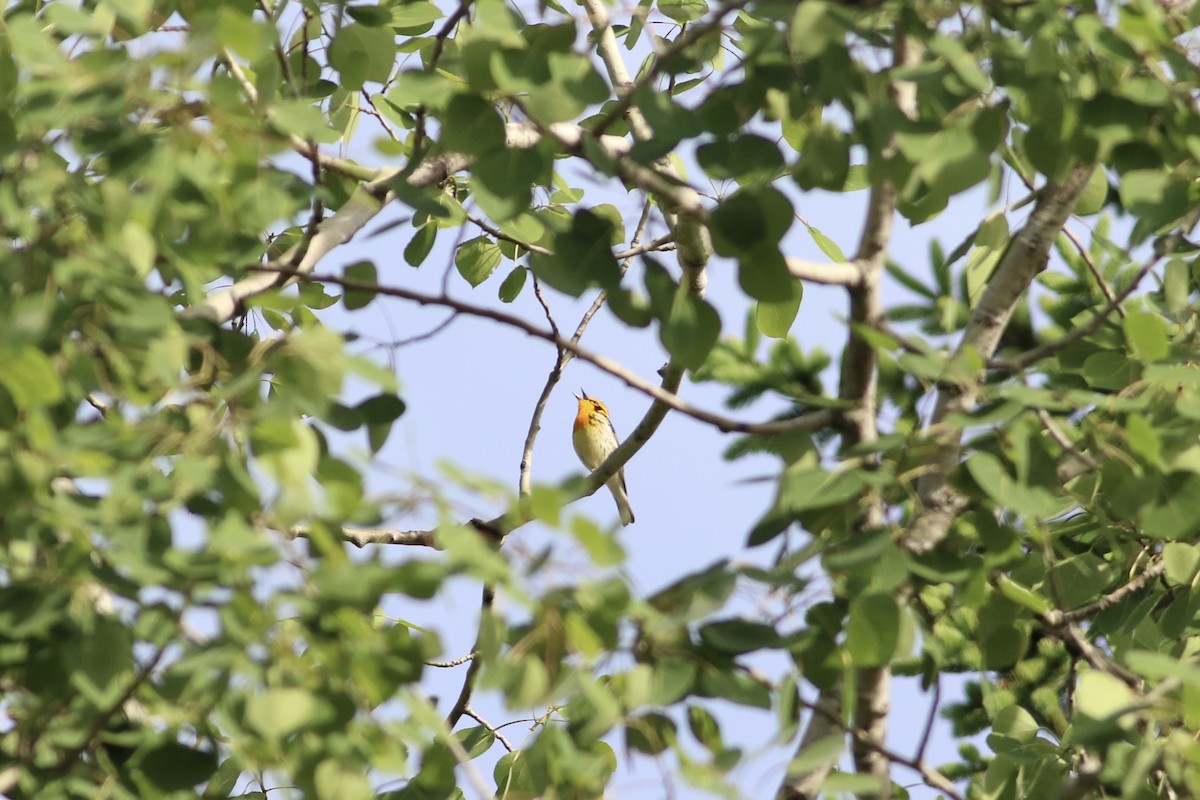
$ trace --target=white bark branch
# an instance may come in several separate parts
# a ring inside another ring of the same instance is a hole
[[[985,363],[993,356],[1016,305],[1038,273],[1045,268],[1053,244],[1075,206],[1094,168],[1089,165],[1075,167],[1060,184],[1050,183],[1044,187],[1026,224],[1012,239],[971,315],[956,354],[975,352]],[[949,481],[960,460],[962,431],[945,427],[944,422],[953,415],[967,414],[974,408],[982,382],[982,373],[974,380],[961,384],[942,383],[938,388],[938,401],[928,427],[937,435],[937,444],[931,462],[931,469],[919,480],[917,488],[920,508],[903,537],[904,546],[916,553],[928,552],[946,537],[953,522],[967,505],[952,489]]]
[[[860,285],[864,279],[864,271],[861,265],[854,261],[844,262],[821,263],[803,259],[788,257],[785,262],[792,276],[802,281],[825,285],[850,287]]]

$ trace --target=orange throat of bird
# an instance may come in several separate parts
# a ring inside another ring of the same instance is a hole
[[[588,426],[591,414],[589,414],[589,409],[581,405],[574,422],[573,431],[578,432],[585,429]]]

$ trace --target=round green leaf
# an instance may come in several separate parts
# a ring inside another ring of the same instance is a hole
[[[459,272],[472,287],[477,287],[485,281],[500,263],[503,257],[500,248],[486,236],[480,236],[463,243],[458,249],[455,256],[455,264]]]

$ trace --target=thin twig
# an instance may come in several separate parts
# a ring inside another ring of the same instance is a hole
[[[1063,233],[1072,243],[1092,275],[1098,287],[1109,303],[1113,303],[1115,298],[1113,292],[1104,279],[1084,245],[1068,227],[1064,226]],[[1127,314],[1121,306],[1117,305],[1115,310],[1123,319]]]
[[[1146,260],[1128,285],[1114,296],[1112,300],[1084,324],[1074,328],[1063,336],[1008,359],[991,360],[988,365],[990,369],[1014,372],[1019,371],[1066,348],[1071,344],[1098,330],[1106,321],[1109,315],[1119,308],[1121,303],[1128,298],[1162,258],[1162,254],[1157,252]]]
[[[471,0],[461,0],[459,4],[443,24],[434,37],[434,44],[430,54],[429,64],[426,68],[427,74],[434,74],[445,47],[445,43],[450,34],[464,17],[468,14]],[[415,117],[414,130],[410,152],[413,157],[420,157],[425,142],[427,110],[424,104],[418,107]]]
[[[424,661],[426,666],[438,668],[451,668],[459,666],[476,658],[478,654],[477,651],[472,651],[471,653],[449,661]]]
[[[523,447],[519,470],[518,489],[520,497],[525,498],[530,495],[532,486],[532,461],[536,439],[541,427],[540,421],[553,389],[560,379],[564,365],[569,357],[569,351],[560,344],[555,342],[556,353],[554,364],[548,375],[538,398],[535,402]],[[542,308],[555,339],[562,339],[551,309],[542,292],[539,279],[534,275],[533,288],[536,299]],[[572,341],[578,341],[577,335]]]
[[[1097,462],[1088,454],[1079,450],[1043,408],[1035,408],[1035,414],[1053,440],[1067,453],[1079,461],[1090,470],[1095,470],[1098,466]]]
[[[935,679],[932,689],[932,695],[930,707],[919,743],[913,761],[919,763],[924,761],[926,751],[930,742],[934,725],[941,702],[941,684],[939,675]]]
[[[430,530],[402,530],[383,528],[364,528],[344,526],[340,530],[343,539],[360,548],[370,544],[387,544],[430,547],[436,549],[441,549],[434,537],[434,532]],[[291,538],[312,538],[311,526],[305,525],[296,525],[284,532]]]
[[[604,6],[597,0],[583,0],[594,30],[601,32],[597,48],[610,71],[617,94],[617,101],[605,111],[593,128],[598,132],[604,132],[618,119],[624,116],[629,120],[630,112],[636,110],[632,105],[633,95],[640,89],[649,85],[661,75],[662,66],[670,61],[673,56],[684,51],[715,31],[719,31],[725,26],[725,18],[729,13],[740,10],[749,4],[749,0],[735,0],[716,9],[708,20],[692,24],[673,41],[656,54],[650,68],[643,71],[636,80],[631,80],[628,72],[623,69],[613,75],[612,63],[621,61],[615,37]],[[638,136],[638,132],[631,126],[631,130]]]
[[[449,297],[424,294],[399,287],[381,285],[334,275],[316,274],[300,275],[294,271],[261,266],[258,270],[289,275],[305,281],[329,283],[347,288],[410,300],[419,304],[446,307],[467,315],[488,319],[521,330],[527,334],[567,348],[576,357],[595,366],[620,380],[630,387],[683,414],[712,425],[722,432],[773,434],[814,430],[830,423],[834,412],[826,407],[791,419],[759,423],[742,422],[700,409],[685,402],[675,394],[645,380],[613,360],[585,349],[534,325],[519,317],[484,307],[472,305]]]
[[[1073,610],[1066,611],[1055,609],[1045,612],[1042,616],[1046,624],[1055,627],[1089,619],[1114,606],[1129,596],[1139,591],[1165,572],[1165,561],[1160,559],[1155,561],[1142,572],[1126,583],[1092,602]]]
[[[453,723],[444,730],[438,731],[439,737],[448,748],[458,764],[466,774],[468,781],[479,795],[482,800],[492,800],[495,796],[470,756],[457,737],[453,735]],[[409,690],[415,699],[430,708],[434,708],[433,702],[419,687],[415,686]]]
[[[514,748],[512,744],[498,728],[494,726],[475,711],[468,701],[463,711],[464,715],[469,717],[474,720],[491,733],[505,748],[509,752],[513,752]]]
[[[448,728],[452,731],[463,715],[469,704],[473,689],[483,662],[482,658],[473,658],[471,662],[463,681],[458,698],[446,718]],[[487,615],[494,604],[495,596],[495,588],[486,584],[483,586],[480,607],[480,616],[476,638],[472,648],[472,652],[478,652],[482,639]]]
[[[520,240],[505,233],[487,221],[467,211],[466,218],[478,227],[496,239],[509,242],[529,252],[552,257],[553,251],[539,245]]]

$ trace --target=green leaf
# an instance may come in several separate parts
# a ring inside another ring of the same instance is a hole
[[[661,590],[650,598],[648,602],[659,611],[685,621],[709,615],[721,607],[733,590],[737,576],[720,563],[707,570],[690,575]]]
[[[787,775],[798,776],[805,775],[830,766],[839,761],[845,748],[844,735],[830,735],[811,744],[799,750],[796,755],[788,765],[787,770]]]
[[[1092,173],[1074,209],[1075,215],[1086,216],[1098,213],[1102,210],[1108,195],[1108,182],[1106,173],[1103,169],[1097,168]]]
[[[1132,213],[1146,218],[1147,223],[1154,229],[1178,219],[1187,210],[1189,203],[1188,184],[1180,175],[1156,170],[1130,170],[1121,177],[1119,192],[1124,207]]]
[[[369,779],[364,771],[353,762],[343,763],[336,759],[330,758],[320,762],[315,769],[314,780],[316,795],[324,800],[366,800],[374,796]]]
[[[780,646],[780,637],[773,626],[744,619],[728,619],[707,623],[700,628],[699,633],[702,643],[727,655],[739,655],[765,648],[774,648]]]
[[[347,266],[344,272],[344,276],[347,280],[366,285],[378,285],[378,280],[376,268],[373,262],[365,261],[360,261]],[[347,310],[357,310],[365,307],[377,297],[376,292],[358,289],[346,288],[343,298],[343,304]]]
[[[822,252],[833,261],[837,263],[841,263],[847,261],[845,254],[838,244],[827,236],[817,228],[806,223],[805,226],[810,236]]]
[[[1200,552],[1195,545],[1181,542],[1168,542],[1163,549],[1163,559],[1166,579],[1170,584],[1178,586],[1189,586],[1196,575],[1198,563],[1200,565]]]
[[[1168,311],[1173,314],[1182,314],[1190,307],[1189,300],[1191,291],[1188,264],[1180,258],[1173,258],[1168,261],[1164,270],[1164,299]]]
[[[780,510],[794,514],[805,511],[843,504],[859,494],[864,485],[863,475],[859,470],[845,469],[829,472],[802,459],[788,467],[781,477],[777,505]]]
[[[405,261],[412,267],[419,267],[429,255],[436,241],[438,229],[436,224],[428,223],[416,228],[412,238],[405,248],[403,253]]]
[[[661,334],[663,343],[673,359],[686,369],[693,370],[703,365],[719,337],[721,324],[716,310],[705,299],[694,296],[682,286],[677,289],[668,318],[663,322]]]
[[[775,143],[763,137],[750,134],[742,134],[730,141],[719,141],[703,145],[696,151],[697,162],[713,180],[736,180],[740,182],[771,181],[784,169],[783,157]]]
[[[489,750],[496,740],[495,734],[487,728],[482,726],[477,726],[456,731],[454,735],[472,759],[482,756]]]
[[[789,27],[788,40],[791,52],[796,56],[803,59],[813,59],[822,54],[830,45],[841,44],[845,32],[834,16],[827,2],[820,0],[807,0],[797,5]]]
[[[712,229],[715,250],[722,255],[736,256],[756,250],[763,244],[778,244],[792,225],[794,211],[790,202],[783,194],[774,188],[767,187],[756,189],[742,189],[724,200],[712,213]]]
[[[629,719],[625,723],[625,735],[627,745],[636,751],[650,755],[659,755],[673,746],[676,741],[676,725],[670,718],[663,714],[655,712],[649,712]]]
[[[753,299],[770,303],[788,304],[793,300],[797,279],[793,277],[788,269],[787,264],[778,246],[768,242],[764,242],[759,245],[742,250],[738,258],[738,281],[741,288]]]
[[[701,18],[709,11],[707,0],[658,0],[657,5],[660,12],[676,22],[681,23],[691,22]]]
[[[1021,514],[1037,517],[1044,517],[1052,514],[1059,509],[1061,502],[1046,490],[1040,487],[1024,485],[1012,477],[996,457],[986,452],[976,452],[971,455],[967,462],[969,472],[983,491],[1002,507],[1009,508]]]
[[[49,358],[42,351],[30,346],[26,346],[14,352],[10,351],[0,356],[0,383],[10,394],[15,405],[22,410],[56,404],[64,397],[63,385]]]
[[[485,281],[500,263],[503,257],[500,248],[488,237],[484,235],[465,241],[458,249],[455,256],[455,264],[459,272],[472,287],[477,287]]]
[[[407,36],[417,36],[430,30],[435,22],[444,16],[443,12],[434,3],[427,0],[408,0],[402,3],[394,5],[390,9],[391,17],[390,23],[396,34]]]
[[[275,688],[250,695],[246,701],[245,719],[247,724],[267,738],[278,740],[312,724],[317,717],[320,709],[320,702],[310,691],[298,688]]]
[[[1115,676],[1095,669],[1085,669],[1080,672],[1075,692],[1075,703],[1078,713],[1093,720],[1103,720],[1114,715],[1131,709],[1136,699],[1131,689]]]
[[[393,422],[405,412],[407,407],[403,400],[391,393],[384,393],[365,399],[354,408],[360,419],[367,424],[377,424]]]
[[[525,149],[503,149],[479,157],[473,166],[473,173],[477,180],[473,185],[476,198],[489,216],[499,222],[511,220],[528,211],[531,204],[532,185],[549,183],[550,161],[539,148]],[[486,196],[480,193],[480,187],[486,190]]]
[[[446,150],[481,156],[503,150],[505,146],[505,130],[503,121],[492,104],[474,95],[459,94],[452,97],[442,118],[441,143]]]
[[[805,139],[799,160],[793,170],[793,177],[802,190],[824,189],[830,191],[842,191],[849,175],[850,157],[850,143],[847,136],[833,126],[823,123],[813,128]]]
[[[704,666],[700,671],[696,691],[702,696],[720,698],[741,705],[764,709],[771,709],[770,689],[743,671]]]
[[[343,87],[352,90],[359,90],[366,81],[383,83],[388,80],[396,55],[394,34],[387,28],[373,27],[358,23],[352,23],[341,28],[334,37],[328,48],[329,64],[340,73]]]
[[[568,229],[557,234],[554,240],[554,256],[533,253],[530,257],[530,265],[536,275],[547,284],[560,291],[577,296],[590,286],[596,286],[608,290],[616,289],[620,281],[621,273],[611,247],[614,231],[611,220],[588,209],[582,209],[573,216]]]
[[[849,620],[846,631],[846,650],[856,666],[865,667],[881,666],[887,664],[895,653],[899,638],[900,616],[899,607],[893,594],[879,592],[873,592],[860,595],[851,601]]]
[[[1165,357],[1169,351],[1169,332],[1166,321],[1158,315],[1142,311],[1132,311],[1122,321],[1122,327],[1129,347],[1134,356],[1144,362],[1156,361]]]
[[[140,770],[149,782],[164,792],[171,792],[187,790],[208,780],[217,769],[218,759],[215,751],[210,752],[196,749],[174,742],[166,742],[155,747],[145,753],[140,762]]]
[[[1028,743],[1034,741],[1040,727],[1035,719],[1026,709],[1014,704],[1004,707],[997,712],[992,723],[993,730],[997,733],[1010,738],[1020,743]]]
[[[798,314],[803,297],[803,283],[793,280],[792,285],[792,297],[786,300],[778,301],[760,301],[756,304],[755,313],[755,322],[758,330],[766,336],[781,339],[786,338]]]
[[[498,291],[499,298],[502,302],[511,303],[518,297],[526,282],[528,274],[528,270],[525,267],[517,265],[510,273],[501,284]]]
[[[330,127],[328,119],[320,109],[305,101],[279,100],[267,110],[267,115],[272,124],[282,132],[295,135],[304,139],[311,139],[319,143],[330,143],[338,140],[340,134]]]

